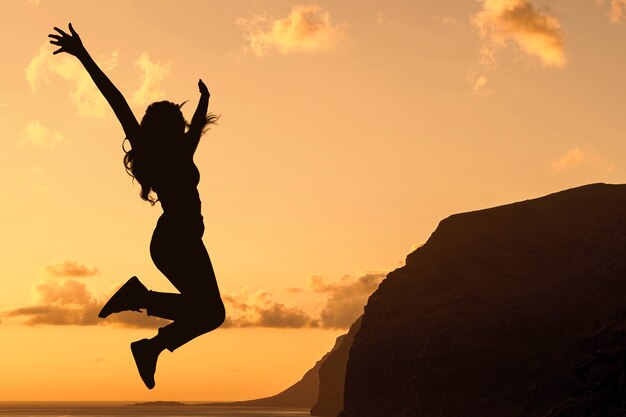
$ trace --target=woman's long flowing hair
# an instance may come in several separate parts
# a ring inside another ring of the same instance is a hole
[[[155,192],[154,188],[159,170],[165,160],[172,151],[172,146],[176,146],[177,142],[184,140],[185,130],[189,126],[182,113],[181,108],[185,103],[179,105],[168,101],[160,101],[149,105],[140,123],[139,136],[131,141],[132,147],[129,151],[125,149],[124,163],[127,173],[139,182],[141,188],[140,197],[154,205],[158,200],[158,195],[155,199]],[[219,116],[209,113],[206,117],[200,130],[203,135],[207,126],[216,122]]]

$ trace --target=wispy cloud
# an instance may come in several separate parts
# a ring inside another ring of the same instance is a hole
[[[329,12],[316,5],[294,6],[287,17],[280,19],[273,19],[266,15],[254,15],[249,18],[238,18],[236,24],[243,30],[247,45],[245,50],[257,56],[264,56],[272,53],[289,54],[299,52],[317,52],[331,49],[345,36],[346,24],[333,24]]]
[[[223,327],[319,328],[347,329],[363,312],[363,308],[370,294],[375,291],[385,274],[381,272],[367,272],[357,277],[345,276],[337,281],[332,281],[320,276],[311,277],[306,288],[292,288],[290,292],[316,294],[322,298],[321,307],[310,309],[289,302],[277,301],[271,293],[263,290],[251,291],[244,287],[241,291],[222,295],[227,311],[227,317]],[[125,312],[112,315],[105,320],[100,320],[97,316],[104,303],[121,285],[113,289],[108,296],[101,299],[94,297],[83,283],[73,279],[48,279],[37,284],[35,290],[37,297],[33,304],[1,312],[0,317],[7,323],[15,323],[27,325],[111,325],[121,327],[146,328],[155,328],[165,325],[168,321],[134,312]]]
[[[349,276],[345,276],[339,281],[330,281],[320,276],[314,276],[309,279],[309,287],[313,292],[325,295],[325,303],[319,314],[319,326],[326,328],[347,328],[363,313],[363,309],[369,296],[377,289],[379,284],[385,278],[385,273],[378,271],[372,271],[364,274],[356,278]]]
[[[552,169],[553,173],[558,174],[567,171],[583,168],[590,168],[599,172],[608,174],[612,172],[614,168],[614,163],[608,160],[604,157],[596,152],[593,148],[589,147],[584,148],[576,147],[569,150],[554,160],[552,164]]]
[[[53,304],[57,303],[60,305],[76,304],[77,305],[85,305],[89,303],[92,298],[91,295],[84,284],[74,280],[60,281],[45,281],[37,285],[36,288],[39,295],[39,299],[42,304]]]
[[[37,295],[34,304],[5,311],[0,314],[3,319],[3,324],[44,325],[72,325],[79,326],[110,325],[122,327],[141,328],[157,328],[169,322],[158,318],[141,314],[126,312],[113,315],[106,320],[98,318],[98,314],[108,297],[103,300],[98,299],[92,295],[84,284],[72,279],[67,280],[45,280],[34,287]],[[118,285],[110,295],[114,293],[119,287]]]
[[[226,327],[263,327],[286,328],[294,328],[311,327],[313,320],[310,315],[300,308],[293,305],[275,301],[272,295],[264,290],[260,290],[252,293],[245,287],[240,292],[224,295],[223,299],[226,305],[227,312]]]
[[[142,73],[141,80],[141,84],[139,88],[133,92],[132,101],[134,105],[144,105],[164,98],[166,94],[162,91],[161,84],[171,72],[171,62],[164,63],[152,61],[146,53],[142,53],[135,63],[135,66],[139,68]]]
[[[624,20],[626,13],[626,0],[610,0],[609,11],[608,9],[607,15],[612,24],[620,24]],[[596,3],[603,5],[605,4],[605,0],[596,0]]]
[[[33,176],[37,182],[41,182],[33,188],[35,191],[42,194],[49,194],[51,191],[45,183],[41,183],[46,181],[47,177],[44,170],[38,166],[33,166],[31,170]]]
[[[18,143],[21,145],[29,145],[45,149],[49,149],[60,143],[65,142],[64,136],[59,131],[53,132],[38,120],[32,120],[22,131],[22,135]]]
[[[462,26],[458,21],[456,18],[447,16],[434,16],[433,19],[438,22],[444,25],[452,27],[460,27]]]
[[[144,313],[126,312],[114,314],[103,320],[97,317],[105,302],[120,286],[116,287],[109,295],[100,300],[93,296],[84,284],[72,279],[67,280],[46,280],[36,286],[37,299],[34,304],[9,310],[0,313],[1,317],[13,323],[28,325],[77,325],[81,326],[106,325],[135,328],[158,328],[170,322]],[[227,308],[227,318],[223,327],[257,327],[290,328],[317,327],[314,319],[302,309],[292,305],[275,301],[270,293],[260,290],[251,294],[245,287],[241,292],[222,296]]]
[[[496,52],[500,49],[506,47],[509,41],[515,42],[521,50],[530,55],[538,57],[544,66],[563,67],[567,62],[564,50],[564,33],[557,18],[545,12],[539,11],[527,0],[479,0],[482,4],[482,9],[472,17],[472,23],[480,32],[486,43],[481,49],[481,55],[484,63],[493,63]]]
[[[470,85],[474,93],[478,95],[483,95],[491,93],[487,86],[488,79],[484,74],[479,74],[475,71],[470,71],[467,76],[466,80]]]
[[[70,97],[79,115],[85,117],[101,117],[106,114],[108,105],[86,71],[77,60],[64,55],[54,56],[48,44],[43,44],[37,54],[30,62],[25,70],[25,76],[33,92],[37,91],[42,84],[49,85],[54,78],[62,79],[73,84],[73,88],[70,93]],[[131,101],[134,105],[140,106],[165,98],[165,93],[162,89],[162,83],[171,72],[171,62],[164,63],[151,60],[147,53],[142,53],[135,62],[135,66],[140,70],[139,87],[132,92]],[[103,71],[110,71],[118,65],[118,52],[114,51],[107,57],[99,57],[98,62]]]
[[[621,23],[623,21],[626,9],[626,0],[612,0],[610,10],[608,15],[612,23],[617,24]]]
[[[88,277],[100,274],[98,268],[85,265],[73,260],[66,260],[59,263],[44,266],[44,271],[49,275],[53,277]]]
[[[70,97],[79,115],[86,117],[103,117],[107,104],[88,74],[75,58],[67,56],[53,56],[52,51],[49,44],[45,43],[40,48],[37,54],[30,62],[25,70],[25,74],[32,91],[36,91],[42,83],[49,84],[52,77],[60,78],[73,84],[73,88],[70,93]],[[104,59],[98,59],[100,67],[105,71],[111,70],[117,65],[118,57],[117,50]]]
[[[391,20],[388,16],[388,15],[381,11],[377,11],[375,15],[375,19],[376,23],[380,25],[389,23],[392,21]]]
[[[227,308],[228,316],[225,326],[236,327],[271,327],[292,328],[313,327],[347,329],[362,313],[368,297],[375,291],[380,283],[385,278],[385,273],[380,271],[371,271],[357,277],[345,276],[338,280],[331,280],[318,275],[310,276],[306,288],[294,287],[286,288],[286,292],[292,294],[313,293],[322,298],[321,308],[316,312],[310,312],[293,304],[275,301],[272,294],[262,290],[252,293],[246,288],[239,292],[223,296]]]
[[[98,302],[94,300],[84,284],[73,280],[67,281],[44,281],[36,286],[37,300],[35,304],[6,311],[2,313],[2,318],[15,319],[21,324],[34,325],[46,324],[51,325],[97,325]]]

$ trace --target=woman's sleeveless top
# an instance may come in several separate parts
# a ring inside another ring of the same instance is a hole
[[[200,177],[199,172],[193,160],[193,154],[187,153],[179,148],[164,156],[159,163],[155,173],[152,188],[156,192],[164,212],[163,219],[183,227],[199,228],[202,224],[201,203],[197,187]]]

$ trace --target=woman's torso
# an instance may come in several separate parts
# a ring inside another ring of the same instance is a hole
[[[199,228],[203,228],[203,219],[201,213],[201,203],[197,187],[199,182],[200,176],[198,169],[193,161],[193,156],[174,152],[164,157],[155,171],[154,179],[152,187],[157,194],[163,210],[163,214],[159,222],[165,222],[179,229],[189,230],[197,234]]]

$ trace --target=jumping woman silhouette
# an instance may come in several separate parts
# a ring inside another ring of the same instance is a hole
[[[158,356],[165,349],[172,351],[198,336],[216,329],[225,320],[225,312],[210,259],[202,240],[204,227],[198,190],[199,172],[193,160],[193,156],[202,135],[209,124],[215,123],[218,117],[207,113],[210,94],[205,84],[199,79],[200,100],[190,124],[186,123],[179,105],[164,100],[150,104],[139,124],[124,97],[97,65],[86,50],[79,36],[70,23],[69,34],[55,26],[50,43],[60,47],[54,54],[65,52],[78,58],[112,108],[122,126],[132,149],[125,151],[124,163],[127,171],[141,186],[140,197],[153,205],[160,200],[163,211],[152,236],[150,251],[153,262],[181,294],[149,291],[136,277],[130,278],[106,303],[99,314],[101,318],[123,311],[146,309],[147,314],[173,321],[160,329],[156,337],[131,342],[131,350],[142,380],[150,390],[155,386],[154,377]]]

